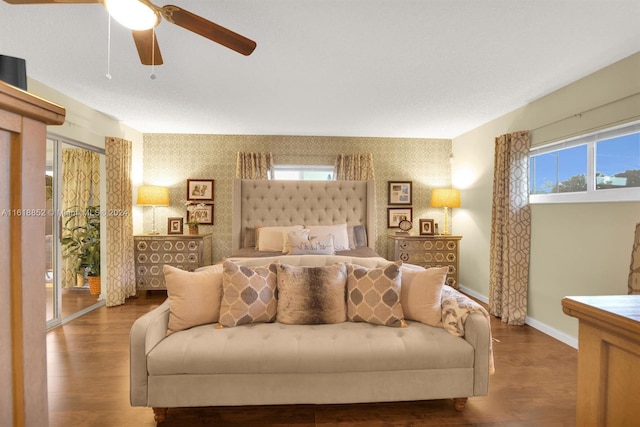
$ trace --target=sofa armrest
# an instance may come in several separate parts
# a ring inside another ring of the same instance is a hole
[[[147,364],[147,354],[161,341],[166,337],[169,317],[169,302],[168,300],[153,310],[137,319],[132,326],[130,334],[130,402],[132,406],[147,406],[147,381],[148,377]]]
[[[489,376],[492,371],[492,356],[490,326],[489,322],[483,314],[479,313],[472,313],[466,318],[465,325],[465,333],[464,338],[468,343],[474,347],[475,360],[474,361],[474,396],[483,396],[488,394]]]

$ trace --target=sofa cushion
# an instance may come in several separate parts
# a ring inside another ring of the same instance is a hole
[[[347,316],[350,321],[357,322],[363,322],[396,327],[404,326],[402,307],[400,301],[401,279],[401,272],[402,260],[383,267],[369,269],[353,264],[347,265]]]
[[[277,302],[275,297],[276,283],[276,264],[270,264],[266,266],[250,267],[240,266],[228,260],[223,262],[223,295],[220,309],[219,324],[225,327],[230,327],[248,323],[265,322],[274,322],[276,315]]]
[[[328,266],[320,267],[301,267],[282,264],[277,264],[277,287],[278,291],[277,314],[277,321],[286,324],[314,324],[337,323],[346,321],[346,303],[345,299],[346,283],[346,267],[344,263],[339,263]]]
[[[167,334],[169,334],[196,326],[218,321],[222,294],[222,265],[215,265],[204,268],[196,272],[189,272],[164,264],[163,269],[170,309]]]
[[[474,369],[474,349],[468,342],[452,335],[442,328],[428,326],[418,322],[408,321],[409,328],[392,328],[364,323],[345,322],[336,324],[314,325],[287,325],[279,323],[260,323],[243,325],[233,328],[216,329],[214,325],[202,325],[167,337],[149,352],[147,357],[149,375],[204,374],[241,374],[336,373],[359,372],[455,369]]]
[[[436,267],[423,270],[407,268],[403,267],[401,281],[401,303],[405,319],[415,320],[433,326],[442,326],[442,312],[441,303],[442,291],[448,271],[448,267]]]

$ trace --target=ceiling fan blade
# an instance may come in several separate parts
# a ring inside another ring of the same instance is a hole
[[[161,8],[161,13],[166,20],[222,45],[246,56],[250,55],[256,47],[256,42],[219,25],[209,21],[199,16],[173,5],[168,5]]]
[[[138,52],[141,61],[143,65],[160,65],[164,63],[161,55],[157,38],[158,37],[153,35],[154,29],[150,29],[148,30],[132,31],[133,36]]]
[[[4,0],[6,3],[18,5],[23,4],[71,4],[75,3],[77,4],[100,3],[102,0]]]

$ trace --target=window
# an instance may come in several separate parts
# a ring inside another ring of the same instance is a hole
[[[609,129],[600,132],[545,146],[533,148],[530,154],[529,185],[530,203],[604,202],[611,201],[640,201],[640,123]]]
[[[334,169],[332,165],[274,165],[274,180],[333,180]]]

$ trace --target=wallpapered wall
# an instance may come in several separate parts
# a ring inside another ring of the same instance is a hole
[[[368,152],[373,154],[376,181],[377,223],[376,251],[386,257],[387,209],[387,181],[413,181],[413,220],[417,227],[418,218],[433,218],[441,225],[443,220],[442,210],[429,207],[431,189],[451,186],[451,141],[441,139],[282,136],[215,135],[163,134],[144,134],[143,173],[144,184],[165,185],[170,188],[170,208],[156,208],[156,224],[160,233],[166,233],[167,217],[186,217],[184,203],[186,199],[186,179],[215,179],[214,226],[200,226],[200,233],[213,233],[214,263],[231,254],[232,192],[232,182],[235,172],[236,152],[241,151],[271,151],[274,155],[276,164],[333,164],[335,154]],[[151,208],[145,208],[143,223],[145,232],[151,229]]]

